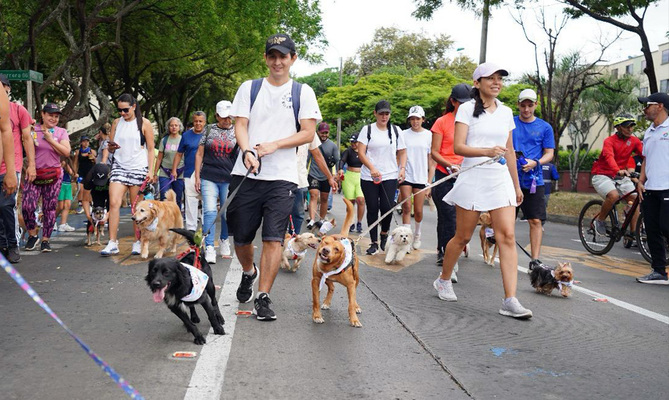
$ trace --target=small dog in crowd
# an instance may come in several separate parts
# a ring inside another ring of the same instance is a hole
[[[215,294],[215,289],[211,267],[205,262],[201,264],[201,270],[172,258],[161,258],[150,261],[145,279],[153,294],[154,302],[164,302],[171,311],[181,319],[187,329],[194,337],[194,343],[198,345],[206,344],[206,339],[194,324],[200,321],[194,310],[195,304],[200,304],[205,310],[215,334],[220,335],[225,335],[223,326],[224,320],[220,312]],[[191,318],[186,312],[186,307],[191,308]]]
[[[96,244],[101,245],[100,237],[104,235],[104,229],[107,218],[107,211],[105,207],[97,206],[92,209],[91,216],[93,222],[87,221],[87,246],[92,246],[92,240],[94,234],[96,238]]]
[[[317,251],[317,255],[314,260],[313,266],[312,289],[312,321],[319,324],[324,322],[320,309],[329,309],[331,304],[334,291],[334,282],[338,282],[347,288],[348,300],[348,310],[350,325],[356,327],[363,327],[357,316],[361,311],[356,299],[356,290],[359,283],[359,263],[354,244],[348,237],[349,227],[353,221],[354,208],[350,200],[344,199],[347,209],[346,218],[340,234],[330,235],[323,237]],[[322,306],[320,304],[320,292],[323,285],[327,285],[328,291]]]
[[[159,249],[153,258],[161,258],[166,250],[170,247],[170,252],[176,252],[176,234],[169,229],[172,228],[184,228],[183,219],[179,207],[176,203],[176,194],[170,189],[166,194],[166,201],[149,200],[145,200],[137,204],[135,212],[131,219],[136,222],[141,232],[141,257],[144,259],[148,258],[149,249],[149,245],[152,240],[159,240]]]
[[[559,263],[554,270],[548,267],[542,265],[534,268],[528,272],[530,276],[532,286],[535,288],[536,292],[550,295],[554,289],[558,289],[563,297],[570,297],[573,283],[573,270],[569,262]]]
[[[393,229],[390,234],[388,242],[386,246],[386,252],[385,263],[388,264],[395,262],[400,262],[404,259],[405,255],[411,251],[413,240],[413,234],[410,225],[400,225]]]
[[[498,250],[498,246],[494,236],[494,231],[492,227],[492,222],[490,214],[485,212],[480,214],[478,222],[481,227],[479,233],[484,262],[489,265],[494,266],[495,258]],[[492,253],[490,253],[490,249],[492,246]]]
[[[321,240],[313,234],[308,232],[306,232],[293,237],[289,234],[285,234],[284,245],[282,256],[281,268],[294,272],[299,268],[309,248],[316,249]],[[291,266],[290,260],[294,261],[293,265]]]
[[[336,227],[336,221],[334,217],[329,220],[326,219],[315,222],[311,228],[307,227],[310,231],[319,237],[325,236],[328,232]]]

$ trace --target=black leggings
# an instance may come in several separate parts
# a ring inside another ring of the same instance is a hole
[[[397,179],[385,180],[379,184],[376,184],[371,181],[361,180],[361,187],[365,200],[367,211],[367,225],[369,226],[377,220],[379,216],[384,214],[395,206],[394,197],[397,187]],[[392,215],[388,214],[381,222],[381,232],[388,232],[392,221]],[[372,242],[377,242],[378,238],[377,227],[375,226],[370,232],[370,237]]]

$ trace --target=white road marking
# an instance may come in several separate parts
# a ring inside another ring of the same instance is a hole
[[[236,297],[236,290],[241,280],[242,268],[236,256],[232,259],[219,299],[219,307],[225,320],[224,328],[226,335],[214,335],[211,328],[206,338],[207,342],[202,348],[194,370],[184,400],[220,399],[223,386],[226,368],[229,357],[237,319],[238,301]]]
[[[51,237],[50,241],[53,243],[54,242],[69,242],[82,241],[82,237],[74,237],[64,236],[58,235],[60,236],[55,236]]]
[[[669,317],[643,308],[612,297],[601,293],[596,292],[578,285],[573,285],[572,287],[574,291],[578,291],[594,298],[606,298],[608,302],[617,306],[663,323],[669,325]],[[518,265],[516,269],[526,274],[528,273],[529,269]],[[482,259],[483,255],[478,254]],[[498,263],[497,258],[495,261]]]

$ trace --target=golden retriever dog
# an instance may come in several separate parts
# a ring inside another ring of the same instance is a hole
[[[169,230],[171,228],[183,228],[183,219],[179,207],[176,203],[176,194],[170,189],[166,194],[166,201],[150,200],[144,200],[137,204],[135,212],[131,219],[136,222],[141,234],[141,257],[147,260],[149,251],[149,245],[151,241],[159,240],[159,249],[153,258],[162,258],[167,248],[170,247],[170,252],[176,252],[176,244],[177,234]]]
[[[346,218],[339,234],[328,235],[322,238],[313,264],[312,291],[312,321],[319,324],[324,322],[320,309],[329,309],[331,304],[334,291],[334,282],[338,282],[347,288],[348,300],[348,310],[350,325],[356,327],[363,327],[356,314],[362,313],[356,299],[356,290],[359,283],[359,263],[354,244],[348,237],[349,227],[353,223],[354,213],[353,203],[344,198],[347,210]],[[328,291],[322,306],[320,304],[320,292],[323,285],[327,285]]]
[[[321,240],[310,232],[306,232],[293,237],[289,234],[286,234],[284,240],[284,249],[282,253],[282,260],[280,266],[282,268],[295,273],[300,266],[309,248],[316,249]],[[292,267],[290,261],[294,261]]]
[[[498,246],[495,240],[491,217],[489,213],[485,212],[480,214],[478,222],[481,226],[479,233],[484,261],[488,265],[494,266],[496,253],[497,255]],[[492,254],[490,254],[490,248],[493,247]]]

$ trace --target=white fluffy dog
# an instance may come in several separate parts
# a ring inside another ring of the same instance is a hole
[[[413,234],[409,225],[400,225],[394,229],[391,233],[386,246],[386,254],[385,263],[388,264],[395,262],[401,262],[407,253],[411,251],[413,240]]]

